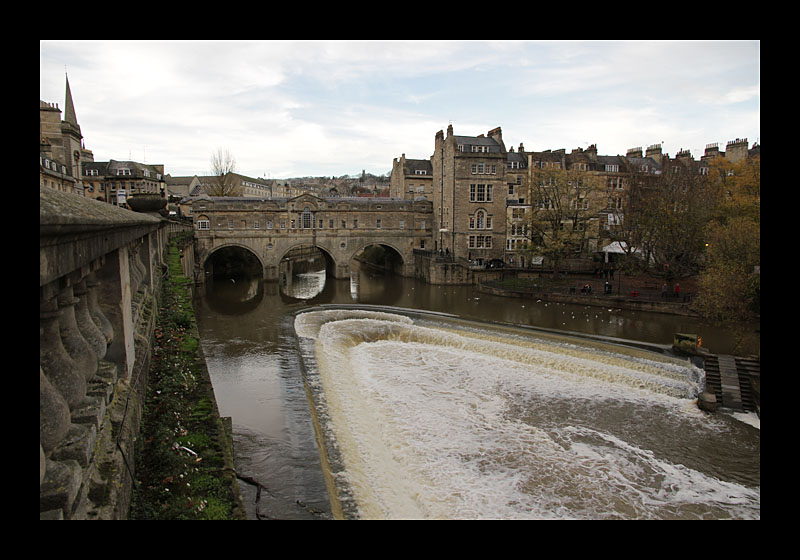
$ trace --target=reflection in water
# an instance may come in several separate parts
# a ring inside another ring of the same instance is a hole
[[[296,299],[309,300],[319,295],[324,289],[326,282],[326,273],[324,269],[323,270],[290,275],[287,276],[282,287],[285,295]]]
[[[331,510],[321,468],[294,328],[295,313],[325,304],[372,305],[425,310],[472,319],[539,329],[569,330],[598,336],[639,340],[668,347],[675,332],[700,333],[712,351],[725,353],[731,345],[725,329],[714,329],[695,319],[612,309],[551,305],[541,302],[500,298],[479,293],[470,286],[432,286],[409,278],[393,277],[389,280],[354,268],[354,280],[326,279],[321,293],[307,300],[284,295],[278,283],[219,283],[198,294],[195,304],[202,342],[221,414],[233,418],[237,471],[260,481],[269,490],[261,495],[261,511],[272,517],[287,519],[329,519]],[[695,431],[693,415],[688,424],[672,413],[654,412],[675,407],[657,404],[631,409],[607,399],[604,410],[584,406],[584,398],[556,399],[546,390],[527,387],[519,367],[511,365],[506,387],[501,367],[485,364],[486,380],[471,374],[462,383],[487,383],[494,378],[496,388],[510,395],[502,422],[515,422],[535,426],[551,441],[552,450],[584,450],[581,460],[587,465],[602,459],[605,448],[619,453],[626,445],[643,451],[642,462],[636,463],[643,472],[659,468],[704,473],[697,480],[705,485],[710,477],[748,488],[748,513],[730,515],[753,516],[753,495],[760,483],[760,431],[725,414],[701,416],[707,424],[717,423],[724,437],[736,443],[721,446],[713,430]],[[393,362],[435,360],[459,370],[458,357],[445,349],[432,352],[386,352]],[[377,345],[365,347],[359,371],[385,371],[395,385],[404,383],[400,371],[379,364],[383,349]],[[473,385],[473,392],[459,398],[466,411],[481,397],[480,385]],[[241,484],[250,515],[254,519],[255,489]],[[696,437],[688,439],[659,436],[693,429]],[[717,490],[698,485],[691,492],[716,494]],[[674,459],[662,464],[662,453],[667,457],[685,456],[685,462]],[[570,429],[558,422],[557,418],[573,418]],[[450,414],[448,401],[440,405],[439,414]],[[705,463],[703,467],[692,463],[692,458]],[[480,424],[472,417],[469,426]],[[608,477],[617,476],[607,467]],[[725,506],[716,511],[723,517]],[[622,460],[635,462],[629,455]],[[652,463],[647,450],[653,451]]]

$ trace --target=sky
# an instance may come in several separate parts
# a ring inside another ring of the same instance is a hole
[[[70,41],[40,40],[40,100],[64,106],[67,75],[85,147],[93,152],[95,161],[124,160],[165,165],[165,172],[175,176],[210,174],[212,153],[226,149],[235,159],[237,172],[249,177],[279,178],[390,173],[394,158],[427,159],[433,154],[435,134],[452,124],[455,135],[476,136],[500,126],[506,149],[523,144],[526,151],[585,148],[596,143],[599,155],[624,155],[629,148],[660,144],[670,156],[686,148],[699,160],[707,144],[718,143],[724,152],[726,143],[741,137],[760,144],[760,41],[343,41]]]

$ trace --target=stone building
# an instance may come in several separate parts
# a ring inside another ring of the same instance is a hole
[[[67,192],[76,192],[80,194],[83,190],[82,177],[83,163],[93,161],[93,153],[84,147],[82,134],[77,119],[68,79],[66,79],[66,86],[64,119],[57,104],[40,100],[40,185]]]
[[[432,198],[435,224],[434,235],[435,250],[467,259],[476,264],[484,264],[496,259],[503,260],[506,234],[507,151],[502,139],[502,132],[499,127],[491,130],[485,135],[471,136],[454,135],[452,125],[448,125],[446,137],[441,129],[435,136],[435,149],[432,157],[433,179]]]
[[[394,157],[390,183],[390,197],[412,200],[418,197],[424,197],[428,200],[432,200],[433,182],[433,172],[431,159],[407,159],[404,153],[400,159]]]
[[[150,165],[132,161],[122,161],[110,160],[106,162],[85,162],[83,168],[84,196],[116,205],[124,205],[127,196],[140,193],[151,193],[166,196],[166,178],[163,164],[156,164]]]

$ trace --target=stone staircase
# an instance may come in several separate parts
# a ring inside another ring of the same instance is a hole
[[[706,391],[714,394],[719,404],[724,407],[737,410],[754,411],[760,415],[760,359],[754,356],[738,357],[727,355],[716,355],[710,354],[705,357],[706,385]]]

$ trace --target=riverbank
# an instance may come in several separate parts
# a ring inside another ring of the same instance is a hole
[[[691,278],[665,287],[655,279],[643,276],[635,276],[620,278],[606,277],[584,274],[573,274],[554,279],[542,275],[526,277],[516,275],[496,280],[479,282],[476,287],[481,292],[504,297],[541,300],[550,302],[593,306],[697,317],[700,315],[691,308],[691,302],[696,291],[696,282]]]
[[[202,350],[191,300],[191,280],[185,277],[181,268],[179,247],[180,236],[170,240],[168,251],[168,273],[162,284],[162,296],[155,332],[155,339],[141,432],[137,441],[135,492],[128,519],[170,520],[191,519],[247,519],[234,467],[230,420],[221,418]]]

